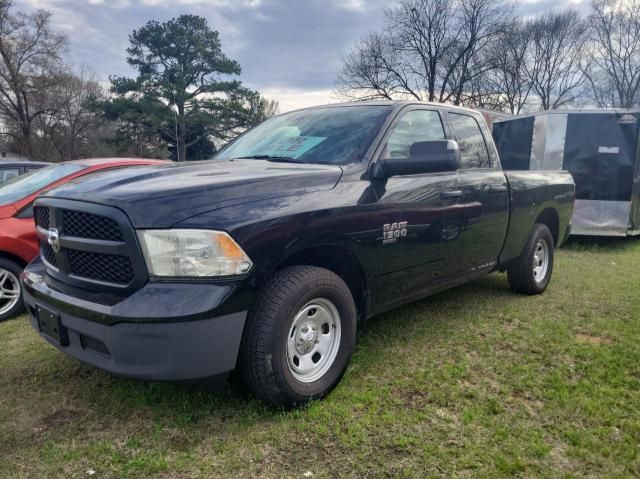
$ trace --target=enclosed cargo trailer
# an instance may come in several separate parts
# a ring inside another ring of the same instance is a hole
[[[512,117],[494,122],[493,135],[505,170],[567,170],[573,175],[576,186],[576,199],[572,220],[571,232],[575,235],[619,236],[640,235],[640,147],[639,142],[640,110],[556,110]]]

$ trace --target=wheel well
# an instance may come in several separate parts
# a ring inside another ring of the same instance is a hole
[[[554,240],[554,244],[557,245],[559,240],[559,220],[557,212],[553,209],[549,208],[542,211],[534,223],[545,224],[550,230],[552,234]]]
[[[23,259],[18,256],[12,254],[4,251],[0,251],[0,258],[2,258],[10,260],[16,263],[21,267],[23,268],[28,264]]]
[[[304,265],[321,267],[329,270],[335,273],[346,283],[350,290],[354,300],[357,309],[359,320],[363,320],[367,318],[368,304],[368,292],[364,272],[357,258],[348,250],[338,247],[320,247],[300,251],[287,258],[277,268],[278,270],[288,266],[299,265]]]

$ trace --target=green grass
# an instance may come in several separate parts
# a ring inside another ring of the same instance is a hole
[[[121,477],[125,478],[254,477],[301,477],[308,471],[316,477],[583,477],[640,477],[640,240],[594,244],[586,242],[572,244],[558,252],[553,281],[544,296],[528,297],[509,293],[505,276],[497,274],[374,319],[361,329],[353,361],[341,384],[329,397],[306,408],[286,413],[275,411],[250,398],[234,385],[216,396],[196,389],[118,379],[83,365],[42,342],[22,318],[0,324],[0,477]]]

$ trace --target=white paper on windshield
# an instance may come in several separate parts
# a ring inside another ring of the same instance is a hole
[[[252,154],[259,155],[265,155],[277,157],[288,157],[296,159],[322,142],[327,138],[325,137],[304,136],[288,137],[281,137],[275,138],[270,138],[263,143],[259,144],[253,149]]]

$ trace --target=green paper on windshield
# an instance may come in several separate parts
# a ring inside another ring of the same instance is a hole
[[[301,136],[283,136],[269,139],[263,143],[256,146],[253,150],[252,154],[261,155],[266,155],[276,157],[288,157],[296,159],[322,142],[327,138],[325,137]]]

